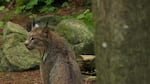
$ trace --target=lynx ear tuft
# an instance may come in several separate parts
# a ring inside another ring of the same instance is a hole
[[[34,17],[31,24],[32,28],[34,28],[35,24],[36,24],[35,19]]]
[[[39,23],[38,25],[35,19],[36,18],[33,18],[31,26],[32,26],[32,30],[35,28],[39,28]]]

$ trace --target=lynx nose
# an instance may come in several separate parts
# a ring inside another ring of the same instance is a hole
[[[28,46],[29,42],[27,39],[24,43],[25,46]]]

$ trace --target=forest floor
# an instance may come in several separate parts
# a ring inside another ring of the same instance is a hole
[[[28,70],[30,71],[16,72],[0,72],[0,84],[41,84],[40,73],[40,71],[38,70]],[[4,12],[0,12],[0,20],[3,21],[7,21],[6,17],[5,19],[5,14],[8,13],[12,14],[11,15],[11,18],[10,16],[9,21],[16,23],[20,25],[24,26],[30,19],[28,15],[29,14],[15,14],[10,12],[12,11],[2,11]],[[86,9],[86,7],[81,6],[77,6],[77,8],[62,8],[58,10],[55,12],[51,12],[43,14],[38,14],[38,16],[48,15],[57,14],[55,15],[60,15],[64,16],[65,15],[71,15],[75,14],[80,13]],[[0,28],[0,32],[2,32],[2,29],[4,28]],[[88,84],[90,83],[86,83],[84,84]],[[83,79],[85,77],[84,75]]]
[[[17,72],[0,72],[0,84],[42,84],[41,81],[40,77],[40,73],[39,70],[31,70],[31,71]]]
[[[0,84],[42,84],[40,76],[40,71],[38,70],[29,70],[31,71],[16,72],[0,72]],[[82,77],[84,83],[82,84],[96,84],[95,77],[96,76],[83,75],[83,79]],[[86,79],[88,78],[90,78],[90,79]],[[92,78],[89,77],[94,77]],[[94,78],[94,80],[92,79]]]

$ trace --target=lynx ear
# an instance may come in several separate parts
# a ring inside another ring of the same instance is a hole
[[[55,31],[54,26],[52,26],[48,25],[48,20],[45,26],[45,29],[52,30],[50,31]]]
[[[45,27],[46,28],[48,28],[48,22],[47,20]]]
[[[34,28],[39,28],[39,26],[35,20],[35,18],[33,18],[31,26],[33,31]]]
[[[48,27],[48,20],[47,22],[44,28],[43,27],[43,32],[44,36],[48,37],[49,28]]]

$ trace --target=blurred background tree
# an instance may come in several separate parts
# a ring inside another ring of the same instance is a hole
[[[97,78],[97,84],[149,84],[150,82],[149,77],[150,79],[150,60],[149,62],[150,56],[150,38],[149,40],[150,32],[150,23],[149,25],[150,20],[149,9],[150,9],[149,0],[114,0],[116,1],[110,0],[93,0],[93,9],[94,23],[96,27],[96,34],[95,38],[96,48],[96,58]]]

